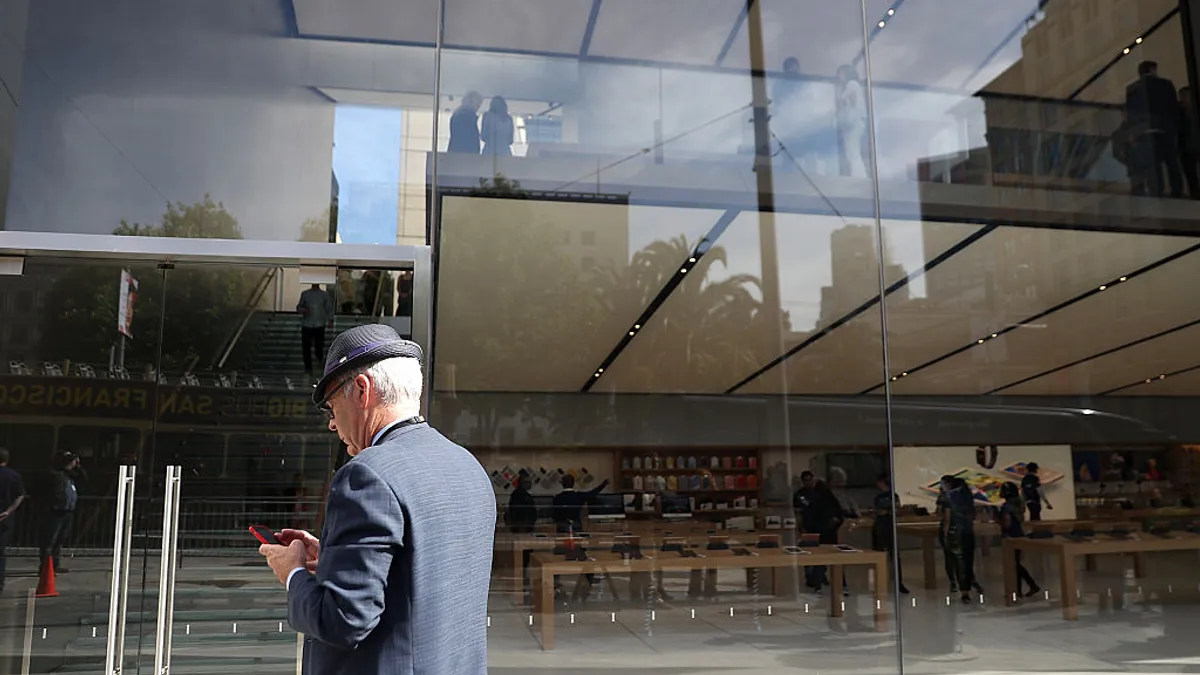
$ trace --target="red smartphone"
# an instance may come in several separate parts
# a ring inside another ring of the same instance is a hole
[[[281,545],[281,543],[275,536],[273,530],[262,525],[250,525],[249,530],[253,536],[263,544],[276,545]]]

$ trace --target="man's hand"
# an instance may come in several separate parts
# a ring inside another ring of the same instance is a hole
[[[304,542],[294,539],[289,545],[277,545],[265,544],[260,546],[259,551],[266,559],[268,564],[282,584],[286,587],[291,572],[297,568],[306,566],[306,555]]]
[[[307,531],[291,529],[285,529],[275,535],[283,545],[289,545],[294,541],[299,541],[303,542],[305,550],[305,566],[308,571],[315,573],[320,552],[320,543],[319,539]]]

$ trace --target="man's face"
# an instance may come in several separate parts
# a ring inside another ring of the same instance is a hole
[[[356,381],[344,381],[332,385],[326,402],[332,414],[328,424],[330,430],[336,432],[347,448],[347,453],[352,457],[360,453],[368,441],[364,440],[366,421],[365,408],[361,403],[363,392]]]
[[[801,476],[802,484],[806,487],[812,487],[814,483],[814,478],[813,474],[806,473]]]

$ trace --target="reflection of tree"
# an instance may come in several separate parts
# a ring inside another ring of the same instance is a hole
[[[206,362],[215,356],[242,317],[251,293],[263,272],[226,266],[185,265],[165,272],[143,265],[130,268],[140,284],[133,322],[133,340],[127,343],[125,361],[131,372],[158,362],[160,323],[162,343],[161,364],[164,371],[180,371],[202,359]],[[44,320],[47,352],[89,363],[106,363],[115,340],[120,268],[116,266],[76,266],[56,277],[48,291]],[[208,197],[194,204],[170,203],[158,224],[121,222],[113,234],[135,236],[242,239],[240,224],[222,205]],[[167,313],[163,323],[164,300]]]
[[[678,382],[716,382],[730,385],[759,365],[754,348],[761,331],[765,329],[761,303],[761,284],[757,276],[749,274],[726,274],[716,269],[729,267],[725,248],[716,245],[701,257],[653,318],[654,326],[637,337],[639,353],[652,354],[654,358],[628,364],[634,368],[623,368],[622,386],[639,391],[665,392]],[[608,268],[601,271],[596,300],[602,311],[633,317],[637,317],[688,259],[696,247],[682,235],[667,241],[656,241],[634,254],[631,265],[623,269]]]
[[[301,230],[301,235],[299,240],[305,242],[318,242],[325,243],[329,242],[331,209],[327,207],[321,215],[307,219],[302,225]]]

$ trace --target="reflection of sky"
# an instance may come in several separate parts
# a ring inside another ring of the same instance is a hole
[[[371,244],[395,244],[398,222],[402,111],[395,109],[358,106],[338,106],[335,114],[333,168],[339,183],[338,229],[342,243]]]

